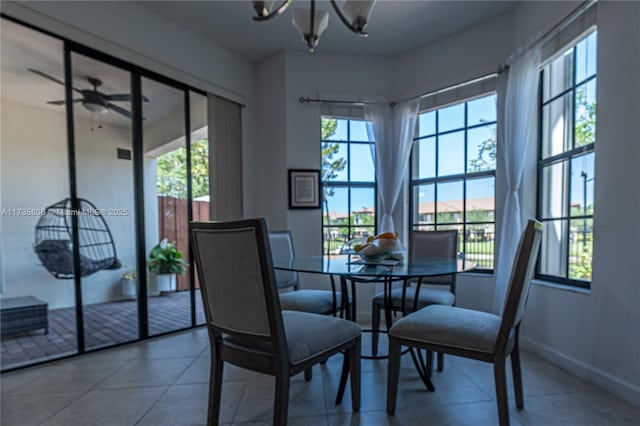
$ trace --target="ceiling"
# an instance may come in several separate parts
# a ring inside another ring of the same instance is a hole
[[[64,86],[28,71],[28,69],[35,69],[64,82],[64,68],[63,61],[64,53],[62,41],[7,20],[3,20],[0,30],[1,75],[2,99],[19,104],[64,113],[65,105],[51,105],[46,102],[66,99]],[[104,94],[129,93],[131,88],[130,73],[102,62],[72,52],[71,58],[72,70],[72,86],[80,90],[93,89],[87,78],[92,77],[101,80],[102,85],[96,89]],[[177,111],[184,112],[184,98],[182,92],[151,80],[142,78],[142,92],[150,101],[143,103],[143,114],[146,126],[159,122]],[[110,110],[103,114],[92,114],[76,102],[73,113],[81,117],[94,120],[96,124],[106,124],[127,128],[131,127],[131,121],[122,115]],[[118,102],[112,102],[127,111],[131,111],[131,101]],[[79,93],[74,92],[74,98],[82,98]]]
[[[505,13],[513,7],[514,2],[456,1],[410,1],[378,0],[373,10],[367,30],[371,35],[364,39],[350,32],[339,20],[328,1],[318,1],[318,7],[330,10],[330,24],[320,41],[317,52],[384,56],[394,56],[417,48],[495,15]],[[308,6],[308,1],[296,0],[284,14],[266,22],[255,22],[251,19],[253,11],[250,0],[232,1],[141,1],[142,6],[243,56],[252,61],[257,61],[283,49],[306,51],[299,34],[291,22],[291,8]],[[64,99],[64,86],[30,72],[29,68],[41,71],[59,80],[64,80],[63,46],[61,41],[9,21],[3,21],[0,38],[2,97],[21,104],[63,112],[64,106],[49,105],[45,102]],[[86,78],[90,76],[102,80],[99,91],[106,94],[130,93],[130,76],[128,72],[77,54],[72,54],[72,86],[82,90],[92,88]],[[172,88],[143,79],[143,93],[151,102],[142,104],[146,127],[183,108],[181,94]],[[130,127],[130,120],[111,110],[102,115],[94,114],[93,118],[103,123],[124,127]],[[75,104],[74,113],[91,120],[91,114],[79,104]],[[126,110],[131,110],[130,102],[113,102]]]
[[[392,57],[418,48],[487,19],[507,12],[513,8],[515,1],[426,1],[378,0],[373,9],[368,27],[369,37],[365,39],[350,32],[341,22],[328,1],[319,0],[316,7],[330,11],[329,26],[321,38],[316,52],[383,56]],[[291,22],[292,8],[310,8],[307,0],[295,0],[283,14],[265,22],[253,22],[253,7],[249,0],[230,1],[139,1],[140,5],[252,61],[259,61],[281,50],[286,49],[305,51],[301,36]]]

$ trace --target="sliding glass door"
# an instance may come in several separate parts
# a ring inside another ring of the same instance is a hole
[[[134,165],[132,153],[131,73],[122,69],[77,53],[71,53],[76,191],[78,199],[78,240],[81,264],[81,292],[85,349],[92,349],[137,340],[139,336],[138,331],[136,244],[134,180]]]
[[[188,232],[189,220],[209,220],[209,146],[207,138],[207,97],[186,85],[67,40],[59,39],[2,18],[1,34],[2,74],[2,133],[0,148],[0,280],[2,354],[1,361],[3,370],[132,341],[205,323],[198,283],[191,257]]]
[[[3,20],[0,27],[1,79],[0,196],[0,246],[1,362],[3,370],[74,353],[78,351],[75,303],[74,267],[72,252],[73,231],[66,206],[70,192],[68,145],[65,109],[65,75],[63,42],[12,22]]]
[[[145,186],[145,206],[146,244],[149,264],[147,280],[149,323],[149,335],[155,335],[191,326],[191,284],[188,258],[189,250],[188,225],[189,221],[188,195],[187,152],[185,105],[185,92],[149,78],[142,78],[142,98],[150,101],[142,103]]]

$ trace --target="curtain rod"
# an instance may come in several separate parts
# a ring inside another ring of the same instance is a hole
[[[530,47],[544,41],[560,32],[570,24],[599,0],[586,0],[578,6],[564,18],[540,36],[528,43],[523,49],[519,49],[508,57],[503,66],[500,66],[497,72],[462,82],[440,89],[426,93],[421,94],[405,99],[421,99],[451,90],[463,87],[487,79],[495,77],[509,71],[509,63],[516,57],[518,52],[526,51]],[[339,100],[335,100],[305,97],[301,97],[298,99],[301,104],[310,103],[322,103],[345,104],[357,106],[363,106],[367,104],[371,104],[371,102],[361,101]],[[396,102],[392,101],[390,106],[395,108]]]
[[[586,0],[576,7],[570,13],[544,33],[536,38],[528,42],[523,46],[511,54],[507,58],[505,62],[507,68],[512,61],[522,53],[527,51],[530,48],[540,43],[546,42],[546,41],[559,33],[578,18],[585,12],[595,4],[599,0]]]
[[[371,104],[371,102],[358,101],[342,100],[334,100],[324,99],[305,97],[301,97],[297,100],[302,104],[307,103],[324,103],[343,104],[347,104],[351,105],[362,106],[366,104]]]
[[[500,74],[508,71],[508,66],[502,67],[496,72],[452,85],[444,88],[418,95],[405,99],[411,99],[425,98],[437,94],[452,90],[472,84],[491,78],[496,77]],[[301,97],[297,100],[302,104],[309,103],[322,103],[345,104],[357,106],[364,106],[373,102],[344,100],[334,100],[317,98]],[[393,101],[389,103],[391,107],[396,107],[397,102]]]
[[[498,72],[496,72],[472,79],[439,89],[429,92],[418,95],[408,98],[409,99],[422,99],[452,90],[453,90],[473,84],[492,78],[494,78],[503,73],[508,71],[508,66],[504,66],[499,68]]]

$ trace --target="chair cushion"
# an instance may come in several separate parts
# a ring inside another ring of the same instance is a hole
[[[333,295],[331,290],[316,290],[311,289],[307,290],[290,291],[280,294],[280,304],[282,310],[295,311],[323,314],[331,313],[333,305]],[[341,293],[336,291],[336,308],[339,309],[341,305]]]
[[[501,323],[501,317],[489,313],[456,307],[439,305],[431,305],[410,314],[397,321],[391,328],[389,332],[391,336],[414,341],[490,353],[493,352]]]
[[[442,289],[426,288],[422,287],[419,292],[418,309],[432,304],[447,305],[452,306],[455,301],[455,295],[448,290]],[[401,309],[402,297],[402,288],[391,290],[391,298],[393,308]],[[415,287],[408,287],[406,293],[406,308],[410,310],[413,305],[413,301],[415,296]],[[375,295],[372,303],[381,307],[384,305],[384,293],[382,292]]]
[[[318,354],[335,348],[361,335],[361,327],[354,322],[330,316],[291,311],[283,311],[283,318],[291,365],[301,363]]]
[[[291,365],[299,364],[313,357],[331,350],[340,346],[361,335],[361,327],[354,322],[331,316],[303,312],[289,311],[283,311],[282,315]],[[272,353],[271,344],[234,336],[225,336],[225,343],[238,347],[261,351],[267,354]]]

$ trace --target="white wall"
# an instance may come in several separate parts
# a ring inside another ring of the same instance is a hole
[[[245,198],[244,208],[246,217],[265,217],[269,229],[287,229],[286,216],[287,191],[286,180],[286,113],[285,108],[286,86],[286,59],[283,52],[266,59],[259,64],[257,70],[257,121],[258,135],[250,156],[245,163],[245,176],[251,181],[255,183],[253,190],[245,187],[249,196]]]
[[[2,100],[1,187],[1,203],[2,209],[21,208],[42,209],[69,196],[66,124],[64,113],[10,103]],[[116,148],[131,149],[130,132],[126,129],[105,125],[91,133],[89,120],[75,118],[76,153],[78,196],[87,199],[99,208],[110,209],[125,209],[130,213],[124,216],[106,215],[105,219],[113,235],[118,259],[125,265],[134,265],[135,233],[133,195],[133,162],[116,158]],[[42,265],[33,249],[35,226],[40,216],[2,216],[3,240],[4,297],[32,295],[48,302],[50,309],[74,306],[74,280],[57,280]],[[87,304],[116,300],[121,297],[119,280],[123,270],[104,270],[83,278],[83,301]]]
[[[397,97],[412,96],[444,88],[479,77],[495,73],[515,47],[513,37],[509,36],[513,30],[513,16],[511,12],[507,14],[489,19],[452,36],[429,44],[422,48],[402,55],[393,60],[393,92]]]
[[[381,58],[346,55],[309,54],[305,52],[287,52],[286,95],[286,142],[287,168],[312,169],[320,169],[321,155],[319,138],[321,133],[320,108],[319,104],[301,104],[298,99],[302,96],[315,98],[319,96],[324,97],[333,93],[345,96],[349,99],[362,99],[366,97],[388,96],[391,68],[389,62]],[[287,210],[287,223],[294,236],[296,252],[302,255],[321,255],[322,240],[321,225],[321,209],[316,210]]]
[[[601,2],[598,6],[598,48],[596,161],[593,276],[590,293],[586,294],[545,286],[536,286],[532,288],[523,329],[523,343],[560,365],[612,390],[635,404],[640,401],[640,270],[638,259],[640,251],[640,181],[636,172],[640,158],[640,87],[637,80],[640,72],[640,2]],[[537,22],[548,22],[553,14],[540,12],[540,5],[529,5],[519,10],[518,22],[530,25],[535,16],[540,18]],[[530,178],[528,187],[535,187]]]
[[[391,69],[390,63],[382,58],[347,55],[309,54],[305,52],[286,52],[286,165],[288,169],[319,169],[321,161],[320,138],[321,131],[320,110],[319,104],[301,104],[298,100],[301,96],[314,98],[319,97],[328,98],[335,94],[347,99],[362,99],[366,97],[389,96]],[[320,255],[322,244],[321,219],[321,210],[287,210],[287,226],[292,232],[297,255]],[[309,275],[301,277],[302,285],[308,288],[318,287],[327,288],[328,278]],[[375,290],[371,287],[359,290],[363,300],[369,300]],[[368,303],[361,303],[360,310],[366,314],[370,308]],[[287,182],[286,172],[281,174],[282,184],[286,189]],[[283,205],[288,206],[288,201]]]
[[[640,342],[639,275],[637,257],[639,252],[640,180],[632,172],[640,159],[638,153],[638,121],[640,117],[638,93],[638,58],[640,35],[637,28],[640,5],[604,2],[599,7],[598,129],[594,271],[591,295],[543,286],[533,286],[523,329],[523,344],[575,373],[599,383],[631,401],[639,401],[640,371]],[[318,105],[299,105],[297,97],[330,93],[353,99],[363,95],[392,94],[397,97],[420,94],[495,72],[515,49],[548,30],[577,6],[580,2],[526,2],[518,5],[513,12],[491,19],[448,38],[393,59],[337,57],[330,55],[285,52],[286,74],[279,75],[283,66],[276,69],[260,65],[259,74],[267,80],[284,79],[287,85],[260,107],[258,113],[273,117],[279,132],[282,121],[286,123],[286,168],[319,168],[320,111]],[[301,255],[320,254],[320,212],[288,210],[286,225],[293,232],[297,253]],[[493,276],[469,274],[459,277],[458,305],[491,311],[495,281]],[[535,146],[527,162],[523,186],[524,213],[527,218],[535,215]],[[496,183],[498,212],[503,203],[505,188],[504,176],[499,169]],[[303,276],[303,286],[326,286],[326,282]],[[276,171],[282,183],[286,182],[284,170]],[[367,315],[368,303],[360,303],[363,315]],[[280,111],[283,96],[286,101],[286,113]],[[282,147],[278,144],[277,157],[281,162]],[[277,114],[270,109],[277,104]],[[270,119],[263,122],[268,128]]]

